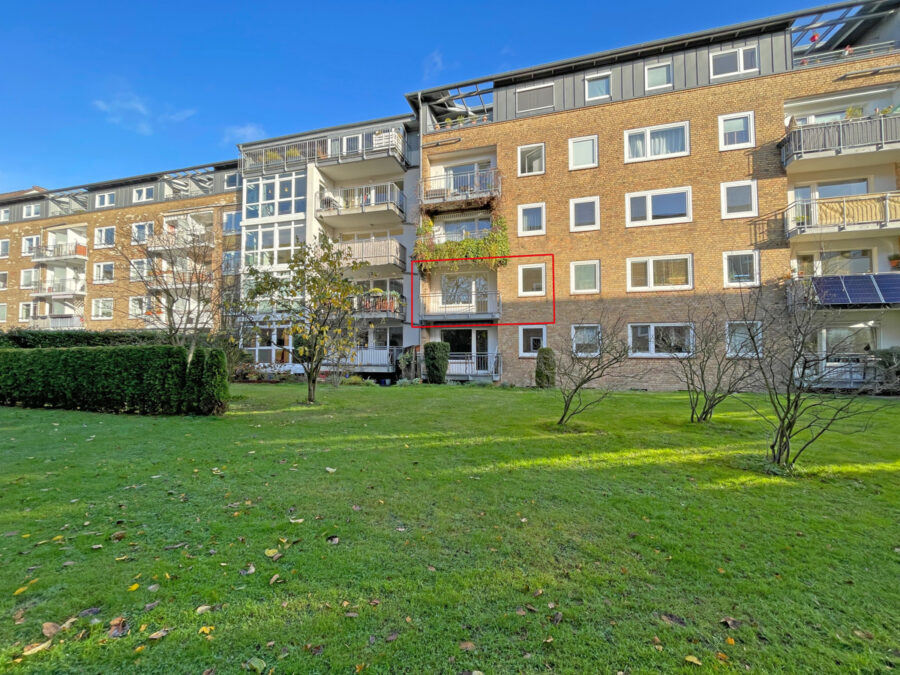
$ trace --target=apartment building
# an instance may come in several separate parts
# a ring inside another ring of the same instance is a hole
[[[629,47],[411,93],[406,97],[420,122],[422,138],[420,251],[444,259],[440,242],[452,238],[486,241],[499,222],[506,225],[510,254],[504,266],[486,266],[483,259],[448,269],[435,262],[424,276],[416,308],[424,339],[451,343],[450,377],[489,377],[521,384],[533,383],[536,350],[543,345],[586,350],[596,343],[600,308],[624,318],[631,352],[630,369],[641,376],[629,386],[663,388],[677,387],[668,358],[674,352],[690,352],[693,337],[687,309],[698,294],[711,294],[735,306],[746,289],[790,275],[814,276],[820,304],[835,308],[835,322],[819,338],[822,344],[850,339],[856,353],[900,344],[900,274],[890,273],[889,255],[900,253],[897,182],[900,142],[898,37],[900,32],[897,1],[841,4]],[[736,354],[754,326],[735,321],[722,325],[722,337]]]
[[[166,308],[193,325],[210,327],[217,318],[197,295],[201,285],[227,286],[239,271],[237,253],[240,247],[240,174],[237,160],[226,162],[180,169],[55,190],[36,188],[0,196],[0,330],[19,328],[66,330],[93,330],[159,328]],[[193,273],[194,284],[183,282],[187,267],[208,270],[200,277]]]
[[[347,247],[354,262],[364,263],[361,269],[347,273],[364,289],[355,299],[356,347],[346,368],[355,372],[392,378],[402,349],[419,344],[419,331],[412,326],[409,302],[412,287],[407,265],[413,247],[418,216],[416,193],[418,186],[418,128],[412,115],[407,114],[240,145],[244,203],[241,253],[242,265],[276,273],[285,271],[295,249],[300,243],[315,244],[323,235]],[[276,323],[245,338],[245,347],[257,363],[281,370],[301,370],[302,366],[292,363],[290,330]]]

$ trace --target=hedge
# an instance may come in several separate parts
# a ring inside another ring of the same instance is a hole
[[[540,347],[537,352],[535,376],[535,383],[538,388],[551,388],[555,386],[556,365],[554,351],[548,347]]]
[[[140,330],[118,331],[89,331],[75,330],[59,331],[14,329],[5,333],[0,333],[0,348],[55,348],[101,346],[137,345],[148,344],[162,344],[166,342],[166,338],[164,334],[158,331]]]
[[[218,350],[196,349],[194,360],[200,364],[188,367],[187,352],[183,347],[167,345],[18,349],[0,349],[0,404],[30,407],[51,407],[113,413],[130,413],[159,415],[188,413],[208,415],[222,413],[225,408],[227,393],[227,373],[224,363],[224,355]]]
[[[446,342],[427,342],[424,346],[424,360],[427,377],[429,383],[442,384],[446,383],[446,374],[449,363],[450,344]]]

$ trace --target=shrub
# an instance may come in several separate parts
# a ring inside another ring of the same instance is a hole
[[[224,413],[227,406],[227,401],[229,397],[228,378],[229,370],[227,356],[221,349],[210,349],[205,351],[204,365],[198,399],[197,412],[202,415],[220,415]]]
[[[205,355],[205,369],[188,368],[186,349],[168,345],[137,346],[16,349],[0,349],[0,404],[30,407],[53,407],[115,413],[124,412],[142,414],[178,414],[188,410],[205,414],[224,411],[228,385],[222,387],[222,356],[215,353]]]
[[[424,361],[427,374],[428,383],[441,384],[446,383],[446,374],[449,363],[450,344],[445,342],[429,342],[424,345]]]
[[[167,344],[165,335],[158,331],[140,330],[116,331],[88,331],[74,330],[62,331],[14,329],[0,335],[0,348],[55,348],[101,346],[139,345],[146,344]]]
[[[554,353],[552,349],[548,347],[540,347],[537,353],[535,373],[535,383],[538,388],[550,388],[555,386],[556,365]]]

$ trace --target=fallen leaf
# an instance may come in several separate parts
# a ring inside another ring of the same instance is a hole
[[[716,654],[716,658],[720,661],[725,662],[728,660],[728,656],[725,653],[721,652],[717,652]]]
[[[199,634],[209,635],[215,628],[214,626],[201,626],[199,630],[198,631]]]
[[[275,574],[270,578],[269,583],[270,586],[274,584],[280,580],[280,578],[279,574]]]
[[[252,657],[247,663],[247,668],[255,672],[261,673],[265,670],[266,666],[266,662],[258,657]]]
[[[675,625],[686,626],[686,620],[676,615],[665,613],[662,614],[660,614],[660,618],[666,623],[671,625]]]
[[[42,643],[36,643],[26,646],[23,651],[23,656],[29,656],[44,650],[51,646],[52,640],[47,641]]]
[[[435,572],[436,570],[437,569],[433,566],[429,565],[427,566],[427,570],[431,572]]]
[[[369,604],[372,606],[377,606],[381,604],[380,601],[381,600],[373,599],[369,601]]]
[[[743,621],[737,620],[729,616],[721,618],[720,623],[726,626],[731,629],[736,629],[740,627],[743,623]]]
[[[148,585],[147,590],[150,592],[155,592],[159,590],[160,586],[159,584],[153,584],[149,586]]]
[[[98,550],[103,548],[103,545],[101,544],[94,544],[96,545],[92,545],[91,548],[93,550]]]
[[[93,607],[79,612],[78,617],[84,617],[91,616],[100,613],[101,609],[96,607]]]
[[[75,562],[71,561],[64,561],[66,562],[62,563],[62,567],[67,567],[75,565]]]
[[[136,647],[135,647],[134,651],[135,653],[139,653],[145,650],[146,649],[146,645],[140,645]]]
[[[136,591],[140,586],[140,584],[136,583],[135,583],[130,586],[126,589],[130,592]]]
[[[13,617],[15,624],[20,624],[24,623],[25,619],[25,608],[19,608],[14,612]]]
[[[338,544],[340,540],[339,537],[335,535],[330,535],[332,536],[328,536],[326,540],[331,544],[336,545]]]
[[[19,588],[12,594],[15,596],[19,595],[25,591],[27,590],[27,586],[24,586]]]
[[[870,640],[874,638],[873,634],[871,632],[859,630],[853,630],[853,632],[857,637]]]
[[[324,645],[313,645],[308,643],[304,645],[304,649],[310,652],[315,655],[320,655],[324,650]]]
[[[110,622],[110,627],[107,634],[111,637],[116,638],[122,637],[128,633],[129,628],[124,617],[117,617]]]
[[[357,512],[361,510],[361,507],[358,505],[352,505],[352,507],[351,507],[353,511],[357,511]]]
[[[534,606],[530,604],[526,604],[526,609],[531,612],[535,612],[536,613],[538,611]]]
[[[207,605],[201,605],[196,608],[195,613],[199,615],[207,612],[211,610],[212,608],[211,606]]]
[[[702,666],[702,663],[696,656],[692,655],[688,655],[685,657],[685,661],[693,664],[698,666]]]
[[[516,614],[520,616],[524,616],[528,613],[525,609],[520,607],[516,609]]]
[[[110,539],[114,541],[120,541],[126,536],[126,532],[124,531],[117,531],[111,535]]]
[[[337,472],[336,471],[336,469],[329,467],[325,467],[326,472],[331,473]]]
[[[164,628],[155,632],[148,636],[148,639],[153,640],[158,640],[164,637],[170,632],[170,628]]]
[[[60,630],[63,631],[67,630],[77,621],[77,617],[70,617],[60,626]]]
[[[399,636],[399,633],[395,631],[395,632],[390,633],[385,639],[386,642],[392,642],[396,640]]]
[[[725,641],[727,645],[733,645],[735,644],[735,640],[732,637],[728,636]]]
[[[345,617],[350,618],[356,618],[359,616],[358,613],[354,612],[347,612],[346,614],[345,612]]]
[[[271,558],[279,553],[278,549],[277,549],[269,548],[271,549],[266,549],[264,552],[265,556]]]
[[[249,575],[255,573],[255,567],[251,562],[246,569],[240,570],[238,572],[242,575]]]
[[[160,604],[160,600],[158,600],[151,603],[146,604],[144,607],[144,611],[150,611],[155,608]]]
[[[61,626],[53,622],[46,622],[42,624],[42,632],[45,637],[51,638],[57,633],[61,630]]]
[[[556,612],[553,616],[551,620],[551,621],[554,625],[558,625],[562,620],[563,616],[561,612]]]
[[[552,643],[554,640],[555,639],[551,636],[549,636],[543,640],[543,643]]]
[[[305,522],[303,518],[295,519],[289,518],[289,522],[291,523],[298,524]]]
[[[544,589],[538,589],[533,593],[533,597],[538,597],[542,595],[544,591],[542,590]]]
[[[476,647],[475,648],[475,644],[469,641],[463,641],[459,643],[459,648],[464,651],[474,651]]]
[[[186,542],[180,542],[172,545],[168,545],[164,547],[164,550],[174,550],[188,545],[187,544]]]

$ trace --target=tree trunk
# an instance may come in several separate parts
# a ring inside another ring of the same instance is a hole
[[[315,403],[316,390],[317,380],[317,375],[308,372],[307,381],[308,386],[307,403]]]

